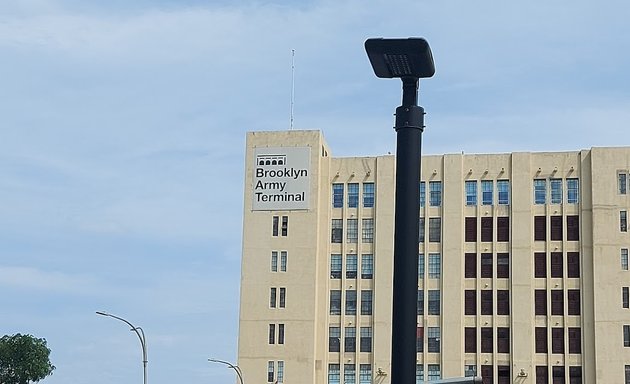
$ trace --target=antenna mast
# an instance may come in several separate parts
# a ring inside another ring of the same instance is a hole
[[[295,49],[292,49],[291,74],[291,90],[290,111],[290,130],[293,130],[294,122],[294,105],[295,83],[295,66],[294,61],[295,53]]]

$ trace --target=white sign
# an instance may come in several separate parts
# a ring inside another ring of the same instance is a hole
[[[309,208],[310,177],[310,147],[279,147],[275,148],[254,148],[254,155],[253,180],[252,187],[252,210],[301,210]]]

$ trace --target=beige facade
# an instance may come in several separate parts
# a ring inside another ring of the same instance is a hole
[[[597,148],[573,152],[490,154],[452,154],[422,157],[421,240],[419,244],[418,377],[427,380],[477,374],[487,383],[622,383],[630,381],[630,325],[627,214],[630,204],[628,185],[630,148]],[[392,276],[395,160],[393,156],[334,158],[319,131],[252,132],[247,134],[238,364],[247,383],[390,383]]]

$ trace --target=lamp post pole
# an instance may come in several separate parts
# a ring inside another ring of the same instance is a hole
[[[130,330],[136,333],[140,341],[142,350],[143,374],[143,384],[147,384],[147,362],[148,364],[147,355],[147,351],[146,338],[143,329],[140,327],[136,327],[125,319],[115,315],[100,311],[96,311],[96,314],[99,315],[113,318],[123,322],[127,324],[131,328]]]
[[[226,365],[230,368],[234,370],[239,378],[240,384],[244,384],[242,373],[239,366],[231,364],[230,362],[212,358],[207,359],[209,362],[220,363]]]

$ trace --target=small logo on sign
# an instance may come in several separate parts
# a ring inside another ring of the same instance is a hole
[[[259,166],[282,166],[286,164],[286,155],[258,155],[256,158],[256,164]]]

